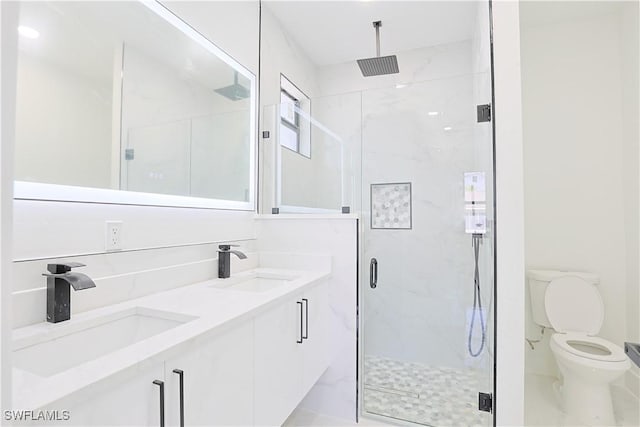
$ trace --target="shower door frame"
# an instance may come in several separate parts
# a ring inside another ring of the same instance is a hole
[[[487,318],[493,318],[493,331],[492,335],[493,343],[493,353],[491,371],[492,384],[491,397],[491,407],[492,426],[497,427],[497,369],[498,349],[497,328],[498,316],[497,303],[498,299],[497,284],[497,260],[498,256],[497,235],[498,226],[497,217],[497,197],[496,184],[497,180],[496,143],[495,85],[494,35],[493,0],[487,0],[489,24],[490,82],[491,103],[490,108],[491,134],[492,166],[493,177],[492,182],[492,189],[493,199],[491,204],[493,209],[492,219],[493,223],[493,258],[492,262],[493,274],[492,292],[493,303]],[[362,292],[369,283],[364,283],[365,276],[361,270],[365,267],[363,262],[365,252],[363,235],[367,226],[361,217],[358,221],[357,248],[357,305],[356,309],[357,317],[357,324],[356,345],[357,349],[356,372],[356,422],[360,422],[361,417],[383,422],[392,422],[399,425],[418,426],[424,426],[413,422],[365,412],[364,404],[364,318],[362,314],[364,307]],[[364,189],[364,179],[360,186]],[[361,206],[361,210],[365,210],[366,206]]]

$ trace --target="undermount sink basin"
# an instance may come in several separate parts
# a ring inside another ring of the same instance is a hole
[[[228,279],[220,279],[213,287],[221,289],[249,292],[266,292],[287,284],[299,277],[295,275],[293,275],[260,272],[244,278],[240,281]]]
[[[42,377],[48,377],[134,344],[145,339],[181,325],[196,318],[191,316],[140,307],[135,307],[130,309],[103,316],[76,322],[72,319],[69,324],[49,324],[45,326],[46,332],[14,341],[13,361],[14,367]]]

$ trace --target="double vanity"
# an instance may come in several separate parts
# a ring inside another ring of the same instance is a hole
[[[238,273],[227,279],[215,279],[158,293],[74,315],[67,321],[56,323],[42,323],[14,330],[14,408],[38,411],[55,411],[60,424],[85,426],[94,425],[178,426],[191,425],[281,425],[329,366],[328,332],[329,328],[328,280],[330,272],[256,268]]]

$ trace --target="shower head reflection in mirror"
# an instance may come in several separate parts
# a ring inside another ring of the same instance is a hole
[[[42,30],[38,39],[19,37],[16,131],[15,199],[28,199],[255,210],[256,78],[251,72],[155,0],[140,2],[70,2],[60,3],[26,2],[21,5],[21,25],[33,25]],[[228,86],[234,80],[234,88],[243,87],[243,95],[232,99],[216,90]]]

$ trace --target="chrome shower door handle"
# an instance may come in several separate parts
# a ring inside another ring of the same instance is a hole
[[[370,262],[370,286],[373,290],[377,287],[378,273],[378,263],[376,258],[372,258]]]

